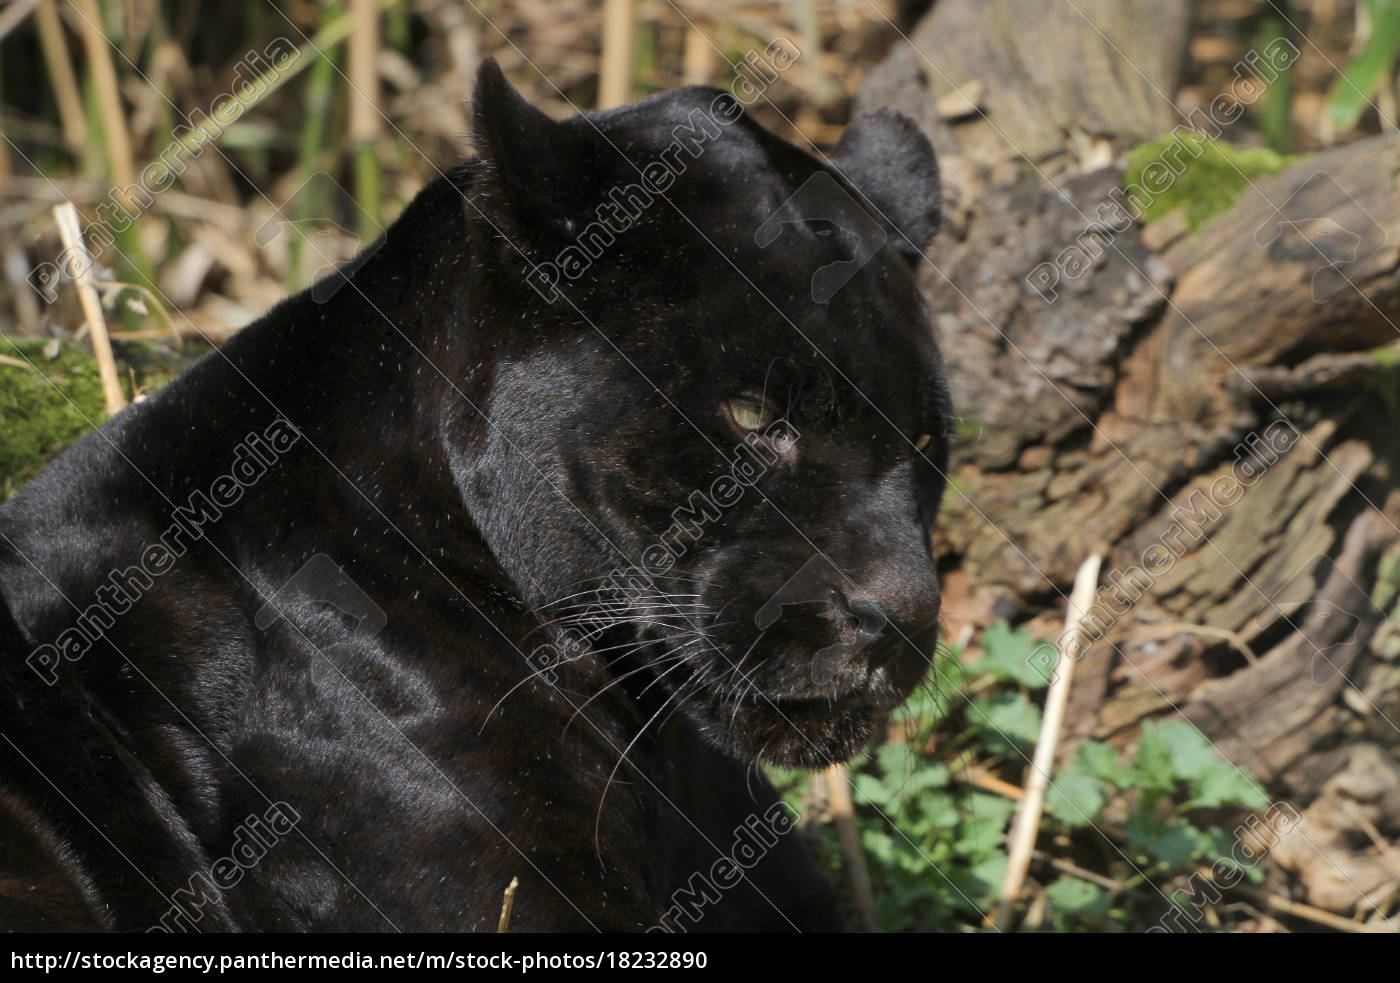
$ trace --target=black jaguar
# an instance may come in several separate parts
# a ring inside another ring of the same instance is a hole
[[[693,87],[556,123],[526,104],[488,61],[474,93],[474,155],[426,186],[382,238],[341,271],[278,306],[175,381],[86,436],[0,510],[0,928],[42,930],[495,930],[505,887],[518,878],[510,930],[837,929],[837,904],[757,763],[823,767],[867,746],[926,671],[939,598],[929,534],[941,496],[950,411],[938,352],[912,273],[939,215],[933,150],[908,119],[887,111],[859,116],[823,161],[759,128],[733,94]]]

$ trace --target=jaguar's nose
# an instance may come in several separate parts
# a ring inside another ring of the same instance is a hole
[[[871,601],[861,598],[851,599],[845,592],[838,588],[832,588],[833,604],[837,612],[839,621],[842,627],[855,633],[877,637],[884,634],[889,626],[889,620],[880,607]]]

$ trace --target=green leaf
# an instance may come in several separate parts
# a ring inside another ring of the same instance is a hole
[[[1085,741],[1077,747],[1075,760],[1082,771],[1097,778],[1119,789],[1130,788],[1134,782],[1133,769],[1120,761],[1117,749],[1106,743],[1094,741]]]
[[[1101,914],[1109,908],[1110,898],[1102,888],[1090,882],[1071,877],[1062,877],[1047,886],[1046,894],[1052,908],[1056,913],[1068,915],[1094,915]]]
[[[962,663],[958,654],[951,651],[944,645],[939,645],[935,651],[931,669],[925,681],[893,715],[897,721],[920,721],[931,724],[940,723],[955,709],[962,705],[961,689],[969,679],[969,671]]]
[[[1170,870],[1175,871],[1184,869],[1205,847],[1203,834],[1188,823],[1177,821],[1164,821],[1136,812],[1124,825],[1124,832],[1127,842]]]
[[[1199,730],[1185,720],[1171,719],[1158,722],[1149,722],[1144,729],[1151,727],[1155,729],[1157,738],[1165,747],[1175,778],[1189,783],[1197,781],[1215,768],[1221,760],[1214,748]]]
[[[958,796],[947,792],[936,792],[921,796],[918,801],[920,812],[925,822],[933,828],[946,831],[954,829],[962,819],[958,806]]]
[[[893,863],[895,850],[893,839],[882,830],[867,827],[861,830],[861,840],[863,851],[869,858],[886,865]]]
[[[888,742],[880,746],[876,754],[876,761],[880,770],[888,785],[895,788],[918,768],[918,759],[909,745],[901,742]]]
[[[1139,770],[1150,770],[1149,780],[1153,788],[1162,788],[1160,771],[1164,761],[1172,778],[1187,784],[1192,807],[1212,807],[1237,803],[1253,808],[1266,808],[1268,800],[1256,783],[1234,765],[1226,761],[1194,726],[1182,719],[1145,723],[1138,751]]]
[[[983,655],[968,668],[973,671],[988,673],[999,681],[1016,683],[1034,689],[1044,688],[1049,682],[1054,663],[1054,647],[1035,639],[1029,631],[1012,627],[1004,620],[985,629],[980,638]]]
[[[947,767],[939,763],[924,762],[907,780],[901,788],[901,794],[907,798],[921,797],[930,790],[947,787],[951,779],[951,775]]]
[[[882,809],[887,806],[894,797],[890,790],[880,778],[867,773],[858,773],[853,778],[854,793],[857,801],[871,804]]]
[[[1036,742],[1041,721],[1041,709],[1019,692],[998,692],[973,701],[968,720],[986,733],[985,746],[995,753],[1015,753],[1015,749],[1030,750]]]
[[[1015,804],[999,796],[976,792],[971,795],[968,801],[968,810],[959,827],[960,834],[955,846],[963,855],[975,858],[990,855],[1001,847],[1006,827],[1015,809]]]
[[[1209,808],[1225,805],[1241,805],[1255,809],[1268,808],[1269,799],[1255,782],[1237,768],[1221,760],[1194,785],[1191,803],[1192,807]]]
[[[1097,778],[1074,767],[1073,763],[1054,778],[1046,792],[1045,807],[1050,814],[1072,828],[1089,824],[1106,805],[1107,797],[1104,783]]]
[[[1175,788],[1176,775],[1170,748],[1160,733],[1157,723],[1149,721],[1144,724],[1133,759],[1138,788],[1148,802],[1154,801],[1163,794],[1172,792]]]
[[[938,675],[930,675],[928,685],[921,686],[893,713],[893,718],[896,722],[919,721],[930,723],[938,723],[946,718],[955,705],[953,701],[958,700],[957,688],[950,684],[941,684]]]
[[[958,899],[965,908],[969,901],[974,909],[979,909],[992,899],[1004,878],[1008,859],[1004,852],[998,851],[968,868],[951,868],[946,875],[956,889]]]

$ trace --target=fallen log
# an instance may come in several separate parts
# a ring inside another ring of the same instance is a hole
[[[1176,214],[1147,227],[1120,220],[1125,150],[1186,124],[1173,102],[1190,4],[1046,4],[943,0],[867,79],[859,104],[893,104],[920,121],[941,156],[950,232],[932,247],[921,279],[948,362],[960,425],[940,546],[949,560],[949,629],[1011,615],[1052,625],[1082,556],[1105,553],[1096,642],[1081,656],[1067,722],[1069,735],[1131,742],[1145,719],[1181,712],[1234,761],[1305,810],[1361,744],[1393,763],[1400,759],[1400,633],[1391,619],[1400,590],[1400,359],[1400,136],[1380,136],[1348,144],[1243,182],[1234,202],[1194,230]],[[1388,796],[1367,815],[1381,835],[1400,834],[1400,797]],[[1335,885],[1318,876],[1317,904],[1340,911]],[[975,112],[952,106],[951,94],[974,92]],[[1121,80],[1090,91],[1074,79]]]

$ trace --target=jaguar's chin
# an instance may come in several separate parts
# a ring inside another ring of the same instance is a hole
[[[708,706],[696,707],[687,715],[711,744],[737,759],[787,767],[817,769],[848,760],[882,736],[889,714],[904,699],[887,694],[856,693],[817,699],[776,699],[757,692],[736,700],[717,700]]]
[[[885,736],[889,715],[915,691],[929,664],[920,652],[933,649],[934,631],[919,634],[917,644],[907,640],[850,651],[835,644],[816,649],[793,645],[763,653],[763,657],[746,665],[741,655],[754,655],[753,648],[727,659],[727,651],[716,648],[714,655],[718,668],[699,659],[663,672],[645,686],[663,706],[670,702],[710,745],[740,762],[815,769],[846,761]]]
[[[751,733],[741,736],[748,739],[750,757],[764,764],[810,769],[818,769],[849,760],[877,739],[889,714],[857,701],[846,705],[785,706],[771,716],[758,711],[755,716],[769,716],[766,721],[751,723]]]

